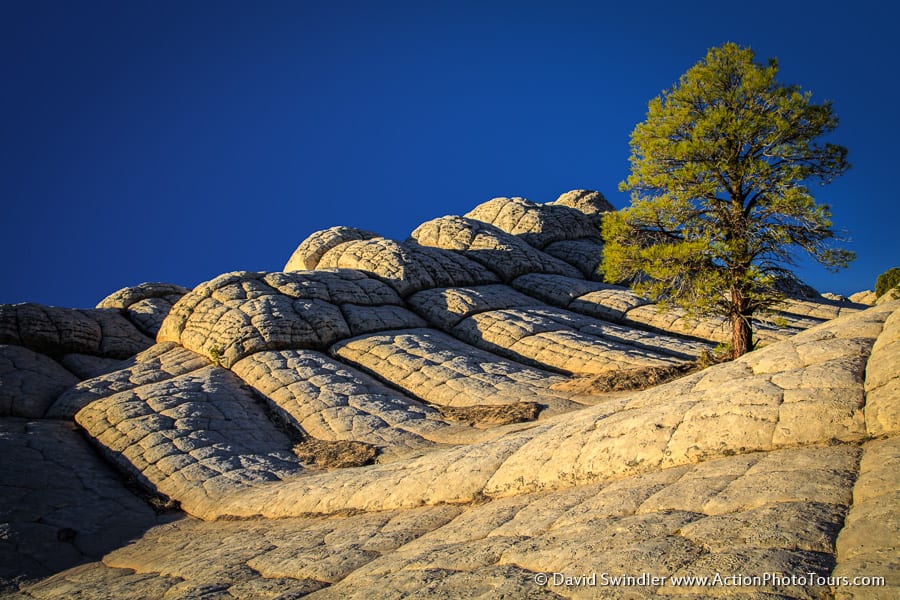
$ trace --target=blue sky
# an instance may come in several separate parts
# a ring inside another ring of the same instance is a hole
[[[228,270],[280,270],[296,246],[313,231],[335,225],[359,226],[402,241],[422,221],[448,214],[461,214],[493,196],[523,196],[542,203],[576,187],[600,190],[617,208],[629,204],[616,185],[628,175],[629,133],[645,114],[647,103],[705,55],[707,48],[729,41],[753,47],[759,60],[779,58],[782,82],[799,84],[818,100],[831,99],[841,123],[830,139],[849,148],[850,172],[817,192],[818,201],[832,205],[836,227],[848,229],[859,260],[837,275],[803,262],[799,274],[817,289],[847,294],[873,286],[877,275],[900,262],[896,140],[900,137],[900,112],[892,105],[900,93],[900,50],[895,35],[900,9],[887,2],[790,2],[751,5],[727,2],[311,2],[0,2],[0,123],[0,190],[4,229],[0,241],[0,301],[88,307],[117,289],[149,280],[193,286]]]

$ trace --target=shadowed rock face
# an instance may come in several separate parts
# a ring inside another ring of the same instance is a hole
[[[144,283],[133,287],[125,288],[115,292],[98,303],[97,308],[115,308],[122,309],[129,320],[142,332],[154,338],[158,332],[163,321],[173,305],[183,296],[190,291],[186,288],[177,285],[157,283]]]
[[[600,254],[599,221],[611,208],[599,193],[577,189],[546,205],[519,198],[494,198],[466,214],[428,221],[402,243],[346,226],[317,232],[301,243],[281,273],[228,273],[189,290],[168,284],[143,284],[115,292],[89,311],[25,304],[0,306],[0,563],[0,592],[15,598],[102,597],[342,598],[451,597],[563,597],[894,598],[900,591],[897,557],[900,442],[900,302],[868,307],[824,298],[789,299],[755,328],[765,347],[741,358],[641,392],[579,393],[571,377],[684,368],[728,334],[720,321],[664,312],[626,289],[592,280]],[[679,587],[673,577],[716,575],[885,576],[885,587],[852,587],[835,580],[762,581],[740,587]],[[562,578],[594,574],[667,578],[640,586],[568,585]],[[544,585],[536,573],[561,573]]]
[[[0,343],[18,345],[40,352],[53,355],[76,353],[112,358],[125,359],[152,345],[152,340],[143,335],[119,310],[107,308],[91,309],[70,309],[51,307],[30,303],[0,306]]]

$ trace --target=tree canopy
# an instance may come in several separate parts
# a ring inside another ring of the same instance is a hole
[[[876,289],[875,287],[876,298],[879,298],[890,291],[895,288],[900,287],[900,268],[894,267],[879,275],[876,281]]]
[[[774,58],[764,65],[755,63],[752,49],[728,43],[709,50],[706,57],[682,75],[678,83],[650,101],[645,121],[637,125],[631,136],[631,173],[619,189],[631,192],[631,207],[606,215],[602,231],[606,242],[601,268],[607,281],[629,281],[636,290],[665,305],[680,305],[692,315],[722,314],[732,322],[732,350],[736,357],[752,349],[751,316],[783,299],[778,282],[789,277],[797,254],[805,252],[829,269],[845,267],[855,254],[833,246],[834,237],[829,206],[817,204],[808,185],[812,182],[828,183],[849,168],[846,148],[818,139],[836,128],[838,121],[829,102],[814,104],[810,92],[777,82],[778,64]]]

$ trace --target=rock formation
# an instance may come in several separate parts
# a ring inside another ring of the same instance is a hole
[[[870,306],[874,305],[877,299],[874,290],[864,290],[851,295],[848,299],[852,302],[865,305]]]
[[[694,365],[728,335],[723,322],[663,311],[625,288],[602,283],[594,276],[602,247],[598,224],[609,205],[597,192],[572,191],[545,205],[518,198],[494,198],[462,216],[446,216],[422,224],[403,242],[344,226],[314,233],[299,245],[281,273],[230,272],[190,289],[165,284],[143,284],[116,292],[88,311],[23,304],[0,306],[0,500],[3,511],[0,592],[12,598],[327,598],[468,597],[895,598],[900,592],[900,487],[900,301],[866,305],[805,294],[787,300],[755,325],[764,347],[738,360],[698,370]],[[680,373],[680,378],[645,389],[609,392],[595,383],[629,375],[652,383],[657,373]],[[705,584],[683,577],[740,578]]]

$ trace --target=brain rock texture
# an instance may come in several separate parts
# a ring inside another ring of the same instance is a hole
[[[149,282],[115,292],[91,309],[66,309],[30,303],[0,306],[0,594],[12,598],[652,598],[897,598],[900,594],[900,301],[870,306],[813,295],[790,297],[754,325],[762,347],[740,359],[701,369],[697,362],[727,338],[728,328],[716,319],[690,319],[597,278],[603,214],[613,209],[598,192],[574,190],[549,203],[496,197],[459,216],[446,216],[423,223],[402,241],[342,225],[314,233],[301,242],[281,272],[231,272],[191,288]]]

